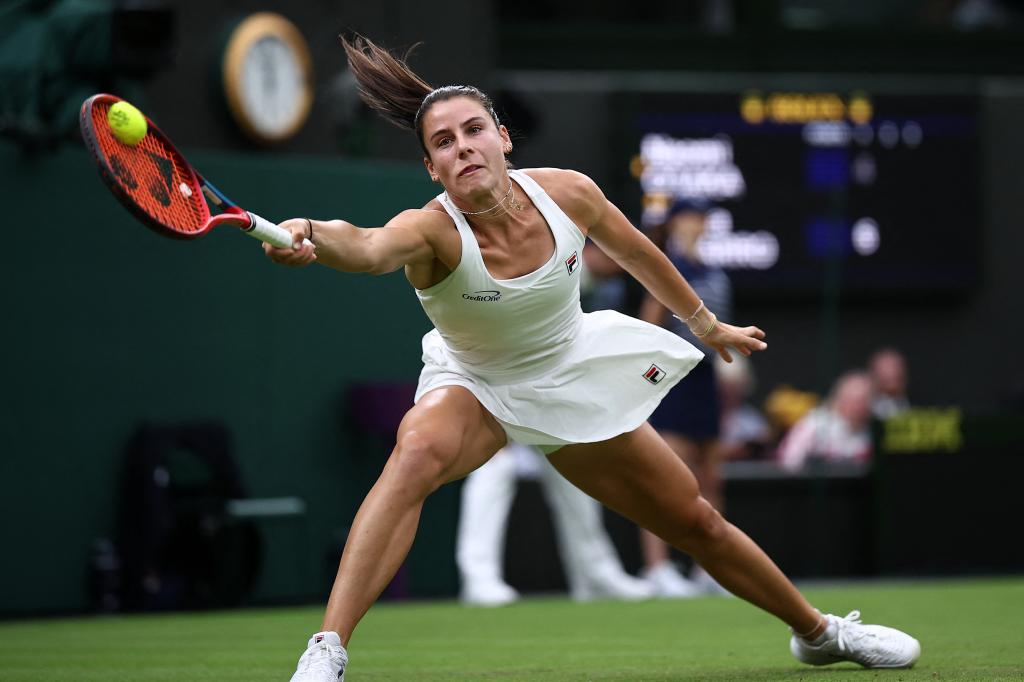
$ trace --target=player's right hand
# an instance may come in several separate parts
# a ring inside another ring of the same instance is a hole
[[[262,244],[265,254],[276,263],[292,267],[305,267],[316,260],[315,246],[305,238],[307,231],[307,223],[305,218],[297,218],[284,221],[278,225],[289,232],[294,240],[291,248],[281,248],[275,247],[265,242]]]

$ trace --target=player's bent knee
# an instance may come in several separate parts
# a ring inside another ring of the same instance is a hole
[[[728,524],[719,512],[703,498],[698,497],[688,510],[684,520],[683,527],[684,542],[691,546],[695,545],[704,546],[715,543],[724,538],[728,531]]]
[[[417,483],[425,488],[427,492],[432,492],[445,482],[447,474],[457,454],[452,448],[434,438],[422,435],[414,430],[400,436],[388,466],[405,481]]]

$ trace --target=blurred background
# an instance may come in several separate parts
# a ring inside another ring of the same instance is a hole
[[[326,596],[353,514],[383,465],[420,369],[420,337],[430,327],[401,273],[378,277],[272,267],[256,243],[223,229],[196,243],[166,241],[137,225],[103,187],[77,133],[78,108],[94,92],[112,92],[138,105],[228,197],[270,219],[339,217],[370,227],[435,196],[414,137],[379,120],[359,103],[337,36],[352,29],[401,52],[421,42],[409,63],[432,84],[473,83],[490,93],[515,142],[514,164],[571,168],[589,174],[640,228],[654,233],[679,197],[707,204],[700,254],[731,277],[735,320],[767,329],[771,348],[751,362],[723,415],[744,404],[765,428],[741,437],[721,468],[728,517],[751,534],[793,578],[1024,573],[1024,550],[1012,529],[1024,516],[1018,481],[1024,472],[1024,359],[1012,348],[1020,340],[1024,206],[1024,4],[1015,0],[873,0],[857,3],[786,0],[685,0],[633,3],[588,0],[270,3],[139,0],[8,0],[0,5],[0,182],[10,246],[3,277],[5,323],[0,426],[0,615],[310,602]],[[459,483],[429,499],[416,544],[386,598],[450,597],[459,589],[454,559]],[[869,439],[869,450],[846,458],[819,441],[787,460],[785,438],[814,409],[842,412],[834,385],[851,371],[872,369],[881,349],[898,358],[895,380],[873,375],[870,401],[890,403],[842,422]],[[535,483],[521,484],[508,530],[505,573],[510,584],[525,592],[564,590],[550,521]],[[604,520],[630,572],[639,566],[636,532],[608,512]],[[598,271],[623,289],[617,306],[636,313],[635,284]],[[297,29],[283,32],[261,12],[275,12]]]

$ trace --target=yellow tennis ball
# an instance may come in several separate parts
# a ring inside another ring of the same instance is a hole
[[[146,118],[137,108],[125,101],[118,101],[109,108],[107,119],[114,136],[120,141],[129,145],[135,145],[146,136],[148,129]]]

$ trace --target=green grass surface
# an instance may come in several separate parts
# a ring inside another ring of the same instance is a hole
[[[576,604],[563,599],[533,599],[502,609],[470,609],[452,603],[386,604],[373,608],[352,640],[348,681],[540,681],[825,680],[836,682],[863,680],[1024,680],[1024,579],[876,584],[810,587],[804,591],[821,610],[842,614],[860,608],[865,622],[879,622],[907,630],[922,641],[923,657],[912,671],[867,671],[848,663],[817,670],[797,663],[788,652],[788,631],[772,618],[736,599],[708,598],[685,601]],[[246,610],[211,613],[40,620],[0,623],[0,679],[4,682],[55,681],[287,681],[308,636],[319,625],[320,608]]]

